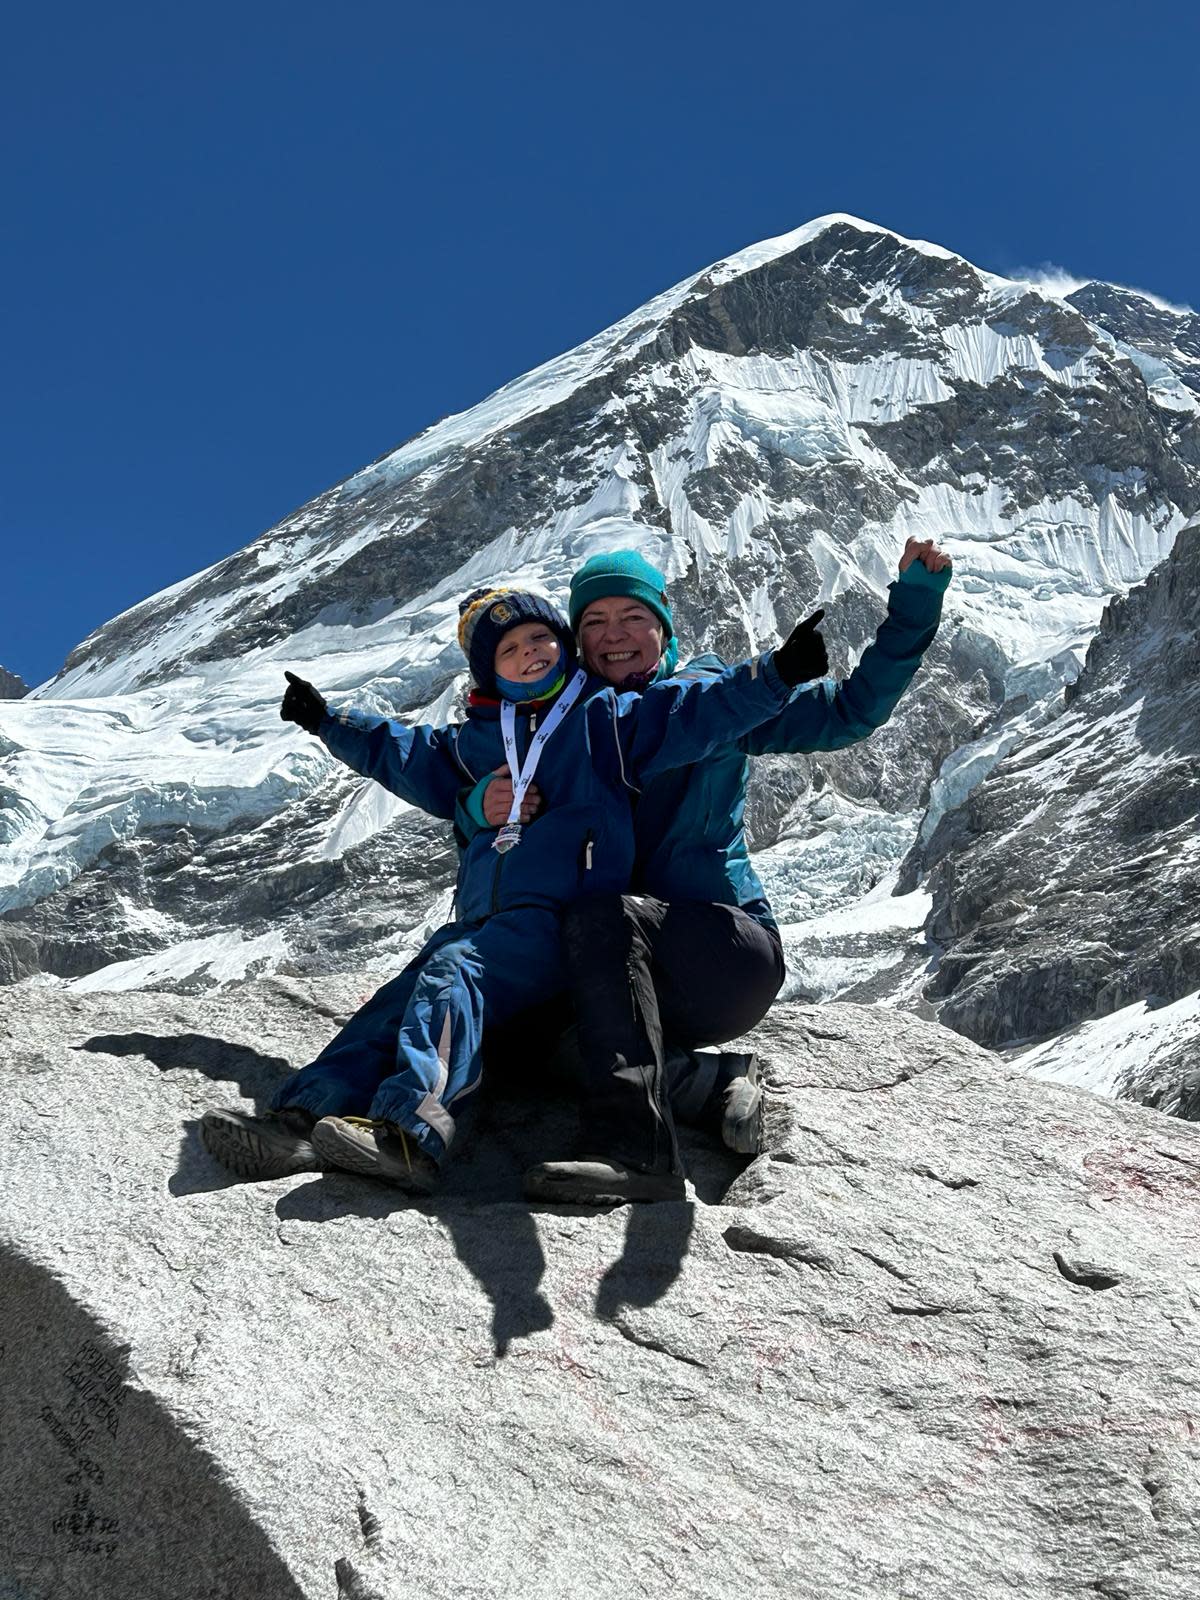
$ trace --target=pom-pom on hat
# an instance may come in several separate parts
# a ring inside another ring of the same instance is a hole
[[[583,612],[592,601],[614,596],[628,597],[646,606],[662,622],[668,640],[674,635],[672,610],[666,594],[666,581],[662,572],[635,550],[623,549],[593,556],[573,576],[570,586],[569,613],[571,629],[577,629]]]
[[[461,601],[458,640],[466,656],[474,683],[486,694],[495,695],[497,691],[494,664],[496,647],[506,632],[523,623],[542,622],[553,631],[564,648],[563,667],[571,665],[576,660],[576,647],[568,622],[550,601],[539,595],[511,588],[489,588],[475,590]]]

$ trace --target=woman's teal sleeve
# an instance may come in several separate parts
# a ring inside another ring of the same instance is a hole
[[[797,690],[787,705],[776,715],[737,740],[737,747],[749,755],[802,753],[837,750],[864,738],[887,721],[916,672],[938,629],[943,594],[950,580],[950,567],[934,574],[916,560],[890,586],[887,616],[853,672],[842,683],[828,678]]]

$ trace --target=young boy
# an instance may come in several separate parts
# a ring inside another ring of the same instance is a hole
[[[479,1085],[482,1030],[564,990],[559,913],[575,897],[626,891],[635,857],[630,796],[657,772],[693,763],[777,713],[792,692],[768,654],[707,680],[664,680],[639,695],[619,692],[578,668],[570,626],[549,602],[529,592],[501,589],[474,592],[462,603],[459,634],[475,682],[463,725],[409,728],[388,718],[352,710],[331,712],[314,687],[291,675],[280,714],[314,733],[346,764],[432,814],[452,819],[459,790],[507,761],[515,789],[506,826],[477,833],[461,855],[453,921],[437,931],[407,969],[377,992],[310,1065],[284,1082],[265,1118],[223,1109],[204,1116],[201,1133],[210,1154],[245,1177],[256,1178],[333,1166],[382,1177],[411,1192],[430,1193],[455,1132],[454,1108]],[[526,828],[521,825],[521,801],[535,774],[544,809]],[[629,1173],[629,1199],[642,1198],[638,1173]],[[663,1174],[645,1174],[659,1198]],[[682,1177],[668,1179],[683,1196]]]

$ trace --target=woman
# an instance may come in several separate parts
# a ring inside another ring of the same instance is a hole
[[[633,1197],[679,1199],[685,1191],[671,1104],[734,1097],[728,1123],[756,1130],[757,1085],[718,1077],[711,1057],[668,1086],[665,1040],[689,1049],[735,1039],[762,1019],[784,980],[784,964],[778,928],[749,857],[743,826],[749,756],[837,750],[858,741],[887,721],[935,635],[952,565],[932,541],[908,540],[889,594],[887,616],[853,673],[841,684],[824,678],[828,660],[814,614],[789,640],[795,682],[814,681],[771,719],[694,765],[654,777],[640,790],[635,811],[636,862],[630,893],[576,899],[564,915],[564,953],[578,1026],[584,1152],[579,1159],[545,1162],[526,1173],[526,1193],[573,1204]],[[641,690],[667,675],[706,676],[722,670],[716,657],[702,657],[679,670],[671,609],[663,575],[634,550],[592,557],[572,579],[569,615],[586,669],[621,690]],[[484,778],[465,803],[466,830],[498,826],[512,805],[511,783],[500,773]],[[524,815],[535,817],[541,797],[529,790]],[[727,1142],[756,1145],[736,1132]]]

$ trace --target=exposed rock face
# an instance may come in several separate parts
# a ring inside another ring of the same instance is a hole
[[[310,1055],[368,985],[346,979],[239,985],[205,998],[10,989],[5,1008],[3,1274],[0,1314],[6,1590],[27,1600],[275,1600],[591,1594],[602,1600],[639,1593],[959,1600],[965,1594],[1191,1600],[1200,1552],[1200,1386],[1191,1355],[1200,1331],[1200,1128],[1011,1074],[958,1035],[874,1008],[779,1006],[759,1038],[774,1089],[766,1153],[738,1176],[716,1152],[698,1159],[691,1203],[609,1212],[533,1211],[518,1199],[519,1170],[565,1138],[563,1113],[511,1095],[486,1102],[440,1197],[416,1207],[388,1188],[338,1174],[236,1186],[197,1147],[194,1121],[208,1105],[265,1095],[287,1063]]]
[[[18,699],[24,697],[29,691],[28,687],[19,676],[9,672],[0,665],[0,699]]]
[[[1142,369],[1149,382],[1162,381],[1172,371],[1191,392],[1200,394],[1200,313],[1180,308],[1170,308],[1136,293],[1114,285],[1092,282],[1066,297],[1090,322],[1103,328],[1136,355],[1148,357],[1166,370],[1158,371],[1143,364]]]
[[[1142,585],[1108,607],[1063,715],[1005,759],[973,790],[965,806],[942,819],[924,859],[935,866],[931,936],[945,950],[927,995],[942,999],[940,1018],[986,1045],[1005,1044],[1020,1036],[1043,1036],[1150,996],[1172,1002],[1200,988],[1200,850],[1196,850],[1200,799],[1200,526],[1185,528],[1169,559]],[[1145,1093],[1167,1093],[1162,1078]]]

